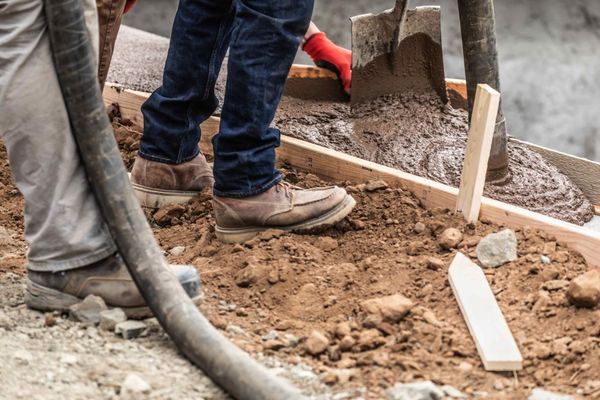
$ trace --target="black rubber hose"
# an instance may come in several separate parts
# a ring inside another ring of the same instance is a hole
[[[72,128],[88,177],[106,221],[121,254],[142,295],[165,330],[183,354],[235,398],[260,400],[269,399],[304,399],[299,391],[284,380],[276,376],[222,336],[195,307],[169,269],[129,183],[126,170],[120,155],[100,92],[92,49],[85,25],[82,0],[45,0],[45,9],[55,65]]]
[[[458,0],[465,70],[467,84],[469,119],[472,113],[477,84],[483,83],[487,84],[500,92],[500,84],[498,58],[496,44],[496,33],[493,0]],[[496,119],[496,123],[488,165],[488,179],[496,180],[506,175],[508,163],[506,123],[501,104]]]

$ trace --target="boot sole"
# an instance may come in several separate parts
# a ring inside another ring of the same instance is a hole
[[[83,301],[83,299],[66,293],[37,284],[27,278],[25,296],[25,303],[29,308],[41,311],[58,311],[62,313],[68,313],[70,307]],[[144,319],[154,317],[151,309],[147,306],[141,306],[137,307],[117,307],[122,309],[129,319]],[[195,305],[199,305],[201,301],[201,294],[191,299]],[[109,306],[109,308],[118,308],[114,306]]]
[[[165,190],[148,187],[134,183],[130,181],[138,200],[142,206],[155,209],[172,204],[181,204],[186,203],[200,192],[192,191],[185,191]]]
[[[252,238],[261,232],[271,229],[278,229],[291,232],[296,231],[304,231],[322,227],[334,225],[344,219],[352,210],[357,203],[350,195],[346,195],[345,199],[337,206],[325,214],[298,224],[287,226],[269,226],[257,227],[235,228],[222,228],[217,224],[215,227],[215,234],[217,238],[226,243],[242,243]]]

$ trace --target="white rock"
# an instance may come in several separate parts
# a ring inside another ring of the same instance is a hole
[[[556,393],[539,388],[534,388],[531,394],[528,398],[528,400],[575,400],[572,396]]]
[[[406,383],[398,383],[394,386],[386,390],[386,393],[389,400],[440,400],[444,398],[445,393],[431,381],[418,381],[420,382]]]
[[[121,308],[113,308],[113,309],[102,311],[100,314],[100,323],[99,327],[104,330],[113,331],[118,323],[123,322],[127,320],[127,316]]]
[[[20,362],[22,364],[26,365],[30,363],[33,359],[33,355],[28,351],[23,349],[20,349],[13,353],[13,358]]]
[[[88,295],[82,302],[72,305],[69,309],[70,318],[85,323],[98,324],[100,321],[100,312],[108,309],[104,301],[101,297],[93,295]]]
[[[121,385],[120,397],[127,397],[138,394],[145,394],[150,392],[152,388],[145,380],[138,375],[134,373],[129,373]]]
[[[178,256],[184,253],[186,249],[186,247],[184,246],[174,246],[169,252],[170,255],[173,256]]]
[[[517,259],[517,240],[514,231],[506,229],[497,233],[490,234],[481,239],[476,248],[476,254],[479,261],[483,267],[497,267],[506,263]]]
[[[122,322],[118,323],[115,327],[115,333],[122,336],[125,339],[130,339],[135,338],[141,335],[147,328],[145,324],[142,321],[129,320]]]
[[[549,257],[545,255],[541,255],[540,258],[541,263],[547,265],[551,263],[551,261]]]
[[[454,387],[450,385],[447,384],[442,386],[441,387],[440,389],[444,392],[446,396],[451,397],[449,398],[462,399],[467,398],[467,395],[466,395],[459,390]]]

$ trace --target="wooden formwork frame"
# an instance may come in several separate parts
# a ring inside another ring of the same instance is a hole
[[[336,181],[348,180],[354,182],[361,182],[372,179],[383,179],[392,184],[400,184],[415,194],[428,209],[437,207],[454,209],[457,201],[458,189],[424,178],[297,139],[282,135],[281,144],[277,151],[278,159],[290,165]],[[600,266],[600,234],[585,228],[505,203],[484,197],[481,203],[480,218],[487,219],[498,224],[514,227],[528,227],[541,230],[582,254],[589,265]],[[594,162],[526,143],[520,142],[532,147],[557,164],[561,170],[583,189],[585,194],[596,204],[600,204],[600,181],[600,177],[600,164]],[[149,94],[144,92],[122,89],[107,82],[103,94],[105,105],[118,104],[123,117],[130,119],[135,125],[144,126],[140,108]],[[335,75],[325,70],[310,66],[294,65],[290,71],[290,77],[312,79],[337,79]],[[212,153],[211,139],[218,130],[220,118],[212,116],[201,125],[202,131],[201,150],[206,153]],[[462,96],[466,96],[466,86],[464,81],[447,79],[448,91],[453,91]],[[573,168],[578,171],[574,176],[569,173]],[[582,175],[586,175],[586,179],[581,183]]]

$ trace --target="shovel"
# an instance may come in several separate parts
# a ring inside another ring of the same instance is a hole
[[[394,8],[377,14],[363,14],[351,18],[352,36],[352,75],[351,103],[354,104],[370,100],[386,94],[400,94],[410,92],[419,94],[426,93],[436,93],[445,104],[447,100],[441,41],[440,7],[434,6],[418,7],[413,10],[407,10],[407,0],[396,0]]]

